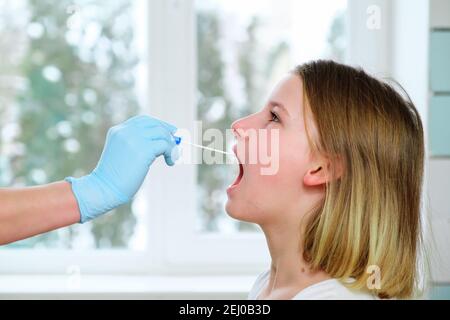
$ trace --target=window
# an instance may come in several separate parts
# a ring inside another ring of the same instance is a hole
[[[138,2],[126,0],[112,1],[1,1],[0,6],[0,23],[2,60],[0,64],[1,132],[0,182],[2,186],[19,186],[41,184],[59,180],[69,175],[80,176],[90,172],[95,166],[102,149],[107,130],[112,125],[138,113],[141,107],[137,92],[138,84],[137,70],[140,66],[139,53],[135,43],[139,26],[134,23],[133,15]],[[136,247],[140,218],[130,205],[125,205],[103,218],[81,227],[77,226],[52,232],[10,245],[8,249],[24,248],[95,249]]]
[[[205,128],[227,129],[235,119],[260,109],[275,82],[296,65],[310,59],[322,57],[343,60],[347,53],[345,22],[346,1],[247,0],[243,1],[229,0],[122,0],[30,1],[3,1],[0,5],[0,48],[4,57],[0,62],[0,124],[1,128],[0,155],[0,182],[2,186],[39,184],[62,179],[69,175],[79,176],[93,169],[100,154],[107,128],[137,113],[145,112],[174,123],[179,127],[193,131],[195,121],[201,120]],[[79,265],[83,272],[135,272],[234,273],[253,272],[268,261],[264,238],[255,226],[235,222],[224,213],[225,189],[235,168],[231,165],[212,166],[184,164],[169,169],[159,160],[153,166],[141,191],[133,203],[89,224],[60,230],[0,249],[1,272],[62,272],[71,264]]]

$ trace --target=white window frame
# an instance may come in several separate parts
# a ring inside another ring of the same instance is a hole
[[[162,220],[163,226],[160,239],[164,239],[163,262],[167,270],[185,273],[231,273],[247,271],[254,272],[262,269],[267,262],[267,254],[264,237],[259,233],[248,233],[229,235],[199,233],[195,228],[195,221],[199,218],[197,210],[197,166],[183,164],[170,170],[156,171],[153,181],[158,181],[159,195],[154,194],[154,203],[159,199],[164,199],[161,211],[164,217],[171,217]],[[161,13],[150,21],[150,44],[151,52],[150,85],[154,94],[151,98],[152,113],[164,119],[170,119],[180,128],[194,131],[194,124],[197,119],[195,94],[197,89],[196,72],[197,67],[195,9],[193,0],[180,1],[151,0],[151,11]]]
[[[174,274],[181,275],[230,274],[254,274],[268,267],[269,256],[262,232],[229,234],[201,234],[195,228],[195,221],[198,217],[196,200],[197,178],[197,166],[184,164],[168,169],[161,161],[157,161],[151,169],[142,189],[148,200],[148,226],[149,235],[146,251],[138,252],[127,250],[102,250],[82,251],[28,249],[22,250],[0,250],[0,274],[67,274],[69,266],[77,266],[85,274]],[[196,92],[197,88],[196,73],[197,68],[195,11],[194,0],[150,0],[148,4],[149,96],[147,105],[144,112],[162,119],[169,120],[179,127],[193,131],[196,118]],[[389,54],[384,39],[377,38],[373,41],[379,41],[382,45],[378,51],[379,56]],[[349,13],[355,12],[359,6],[359,1],[349,0]],[[363,46],[361,34],[355,36],[359,46]],[[352,51],[350,61],[354,61],[357,54]]]

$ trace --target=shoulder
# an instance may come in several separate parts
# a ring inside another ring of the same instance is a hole
[[[347,287],[339,280],[334,278],[328,280],[322,281],[305,288],[292,298],[294,300],[377,300],[378,298],[370,293],[358,290],[353,290]],[[269,281],[270,271],[265,271],[257,276],[253,286],[249,293],[248,298],[250,300],[256,300],[258,296],[268,282]]]
[[[306,288],[298,293],[293,299],[296,300],[376,300],[377,297],[367,292],[356,290],[351,289],[345,286],[342,282],[337,279],[330,279],[315,284],[311,286]]]
[[[258,275],[252,288],[249,293],[248,298],[250,300],[256,300],[259,294],[267,283],[269,278],[270,272],[269,270],[268,270]]]

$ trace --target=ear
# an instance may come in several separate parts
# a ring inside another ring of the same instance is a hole
[[[303,179],[304,184],[311,187],[316,186],[322,185],[333,180],[338,179],[342,176],[343,172],[343,167],[342,163],[341,158],[335,158],[335,170],[334,177],[331,171],[331,164],[330,160],[326,159],[318,163],[313,165],[306,173]]]
[[[320,165],[316,165],[307,171],[303,179],[304,184],[311,187],[325,184],[327,181],[327,176],[326,171],[323,167],[323,164],[318,164]]]

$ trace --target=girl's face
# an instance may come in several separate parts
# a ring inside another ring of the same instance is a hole
[[[324,193],[323,165],[319,160],[312,156],[305,130],[305,120],[303,116],[303,89],[302,80],[297,75],[288,75],[278,84],[270,96],[268,101],[261,111],[236,121],[232,126],[237,142],[234,150],[240,163],[240,173],[234,184],[227,189],[228,199],[226,210],[230,216],[239,220],[257,223],[261,225],[280,222],[287,223],[298,221],[305,209],[310,209],[312,203],[320,200]],[[313,121],[308,121],[308,130],[314,138],[315,129]],[[270,158],[270,165],[266,160]],[[272,170],[267,170],[270,166]]]

